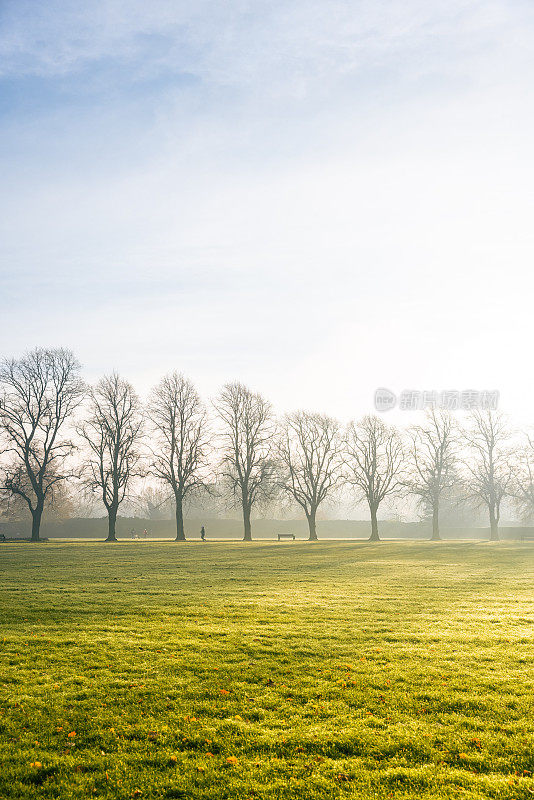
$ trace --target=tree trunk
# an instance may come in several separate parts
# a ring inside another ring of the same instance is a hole
[[[248,503],[244,502],[243,505],[243,514],[244,530],[244,534],[243,541],[252,541],[251,528],[251,511],[250,507]]]
[[[114,542],[118,541],[116,537],[116,528],[117,508],[113,507],[108,509],[108,536],[105,542]]]
[[[371,534],[368,541],[380,541],[378,529],[377,513],[377,509],[373,507],[370,508],[371,522]]]
[[[498,522],[494,507],[490,505],[489,509],[490,523],[490,541],[499,541]]]
[[[175,514],[176,518],[176,537],[175,541],[186,541],[184,529],[183,510],[182,498],[178,496],[175,498],[176,500]]]
[[[433,509],[432,522],[432,534],[431,541],[437,541],[441,540],[439,529],[439,509],[436,504]]]
[[[309,541],[317,541],[318,539],[316,531],[316,512],[312,510],[307,516],[309,528]]]
[[[38,504],[32,512],[32,527],[31,542],[37,542],[41,541],[40,536],[40,528],[43,510],[43,505]]]

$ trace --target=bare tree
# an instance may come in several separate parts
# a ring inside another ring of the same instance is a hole
[[[440,541],[439,513],[442,499],[450,493],[458,480],[457,465],[457,437],[454,423],[450,413],[431,407],[427,413],[426,424],[414,426],[409,433],[411,442],[410,449],[411,463],[405,485],[418,499],[423,509],[432,514],[432,533],[431,540]]]
[[[206,477],[208,442],[207,414],[193,383],[180,374],[175,372],[163,378],[153,390],[149,401],[148,412],[156,438],[156,445],[152,450],[153,455],[151,469],[153,475],[170,487],[175,501],[176,531],[176,541],[185,541],[183,511],[184,501],[191,495],[207,487]]]
[[[273,427],[271,405],[259,394],[254,392],[239,382],[233,382],[225,385],[214,406],[223,426],[222,434],[223,454],[221,469],[223,480],[228,483],[233,497],[238,500],[242,509],[244,528],[244,541],[252,541],[251,512],[257,502],[266,498],[273,489],[274,466],[272,452]]]
[[[40,541],[40,526],[46,502],[51,499],[55,487],[73,474],[67,467],[68,457],[76,447],[70,439],[61,438],[62,430],[83,397],[84,387],[79,375],[80,366],[71,351],[62,348],[52,349],[37,348],[18,359],[5,359],[0,365],[0,431],[4,440],[3,453],[8,458],[2,488],[8,496],[17,496],[25,502],[32,516],[32,541]]]
[[[513,476],[510,487],[510,494],[518,510],[522,520],[527,524],[531,524],[534,520],[534,436],[529,433],[525,433],[523,446],[518,450],[513,471]]]
[[[169,491],[168,486],[155,486],[148,484],[139,489],[131,500],[131,504],[135,509],[138,516],[152,520],[165,519],[169,519],[174,512],[174,503]]]
[[[277,442],[278,455],[281,467],[281,488],[295,500],[304,511],[308,522],[310,542],[317,540],[316,523],[316,515],[319,507],[342,482],[341,465],[341,445],[338,422],[330,417],[316,413],[300,411],[285,416],[281,425]]]
[[[370,541],[379,541],[379,536],[377,515],[380,504],[388,497],[399,493],[402,487],[400,480],[403,458],[403,451],[401,442],[397,432],[393,427],[387,425],[377,416],[366,416],[356,424],[352,421],[348,427],[345,439],[346,480],[366,499],[370,509],[371,529]]]
[[[78,430],[87,445],[89,454],[83,471],[84,482],[87,488],[100,495],[108,513],[108,531],[107,542],[116,542],[116,521],[119,507],[127,495],[128,486],[132,478],[140,473],[140,452],[139,447],[142,435],[142,420],[139,400],[131,384],[114,373],[104,377],[90,390],[88,417]]]
[[[471,459],[465,461],[465,483],[467,494],[480,505],[484,505],[488,510],[490,525],[490,541],[499,541],[498,527],[502,500],[508,493],[511,483],[512,475],[508,445],[510,433],[502,414],[492,410],[475,410],[471,415],[471,427],[463,432],[470,451]]]

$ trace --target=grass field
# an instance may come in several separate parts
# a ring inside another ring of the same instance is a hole
[[[472,543],[260,543],[130,543],[53,543],[0,545],[1,589],[0,620],[0,798],[304,798],[531,798],[534,794],[533,545]]]

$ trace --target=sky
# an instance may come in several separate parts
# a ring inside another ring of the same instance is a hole
[[[430,390],[499,389],[502,409],[516,419],[534,423],[532,361],[534,162],[534,4],[528,0],[226,0],[88,0],[0,0],[0,356],[18,355],[35,345],[72,347],[89,381],[116,368],[144,394],[166,372],[177,368],[193,379],[205,397],[213,397],[225,381],[239,379],[265,394],[280,411],[308,408],[348,419],[372,411],[375,388]]]

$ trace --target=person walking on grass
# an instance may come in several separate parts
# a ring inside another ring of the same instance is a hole
[[[200,537],[203,542],[207,541],[206,540],[205,529],[203,525],[201,528]]]

